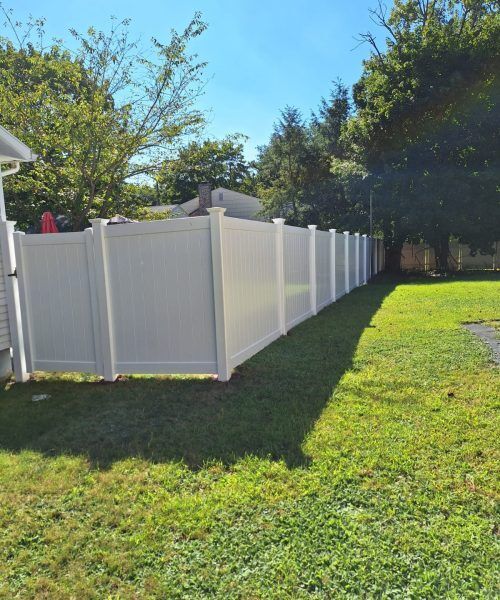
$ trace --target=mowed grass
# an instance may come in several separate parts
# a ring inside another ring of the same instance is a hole
[[[500,318],[500,280],[493,275],[485,275],[441,280],[379,278],[308,320],[242,366],[227,385],[204,378],[133,378],[110,385],[84,378],[40,376],[26,385],[7,385],[0,397],[0,596],[7,598],[339,598],[498,598],[499,521],[498,512],[499,369],[492,364],[489,350],[460,324],[469,321],[494,321]],[[52,398],[34,404],[31,396],[48,392]]]

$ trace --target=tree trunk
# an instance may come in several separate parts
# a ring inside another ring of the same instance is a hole
[[[449,236],[444,237],[443,235],[439,240],[434,247],[435,254],[436,260],[436,268],[438,271],[447,272],[448,270],[448,262],[450,250],[449,247]]]
[[[397,272],[401,271],[401,259],[403,244],[399,243],[391,246],[390,248],[386,250],[386,265],[385,270],[391,272]]]

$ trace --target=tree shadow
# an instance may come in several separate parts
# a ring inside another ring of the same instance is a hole
[[[302,442],[319,417],[341,377],[351,367],[359,339],[384,299],[396,286],[398,280],[377,278],[371,283],[358,289],[292,330],[289,335],[278,340],[240,367],[229,383],[220,383],[207,378],[132,378],[112,384],[67,381],[51,379],[13,385],[0,393],[0,448],[9,451],[34,450],[47,456],[70,455],[85,455],[94,467],[107,468],[115,461],[132,457],[142,458],[155,462],[182,461],[195,470],[210,461],[220,461],[228,465],[247,455],[283,459],[291,467],[308,465],[308,458],[302,452]],[[50,398],[36,403],[31,400],[33,394],[50,394]]]

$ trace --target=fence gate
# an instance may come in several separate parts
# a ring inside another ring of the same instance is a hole
[[[27,370],[31,372],[36,370],[51,371],[75,371],[93,373],[102,373],[97,313],[97,304],[94,261],[91,230],[77,233],[34,235],[14,234],[14,240]]]

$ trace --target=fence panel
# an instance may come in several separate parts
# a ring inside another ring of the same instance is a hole
[[[318,311],[325,307],[328,303],[332,301],[331,294],[331,286],[330,282],[332,271],[330,263],[330,247],[331,233],[323,231],[316,231],[316,271],[317,293],[317,309]]]
[[[346,294],[345,279],[346,266],[345,259],[345,236],[339,233],[335,233],[335,267],[336,289],[336,300]]]
[[[284,225],[284,232],[285,301],[286,307],[285,311],[287,330],[309,317],[312,313],[310,302],[309,277],[309,252],[310,230]]]
[[[492,269],[494,262],[494,255],[482,255],[478,252],[475,256],[471,256],[469,247],[461,244],[462,264],[462,269],[466,270],[483,269]]]
[[[276,240],[277,230],[273,224],[226,217],[223,221],[223,245],[227,332],[229,360],[230,369],[237,366],[281,335],[278,304],[279,295],[277,267]]]
[[[487,269],[498,268],[498,259],[495,259],[495,255],[484,255],[478,254],[471,256],[469,247],[465,245],[450,241],[449,267],[456,270],[479,269]],[[427,245],[423,244],[404,244],[401,256],[401,268],[404,270],[423,270],[428,271],[436,268],[435,254],[433,249]]]
[[[42,370],[47,371],[73,371],[99,373],[102,366],[97,362],[94,308],[95,304],[90,283],[93,274],[89,268],[86,243],[87,233],[72,233],[33,235],[15,234],[17,269],[19,280],[28,371]]]
[[[117,373],[205,373],[216,372],[216,353],[210,231],[208,217],[109,226],[105,227],[105,244],[110,300],[110,307],[114,368]]]
[[[93,220],[92,229],[79,233],[35,235],[12,234],[12,229],[0,230],[2,242],[14,240],[21,308],[14,311],[22,323],[19,347],[25,347],[27,371],[78,371],[102,374],[112,381],[118,373],[218,373],[221,380],[228,380],[232,369],[326,305],[346,293],[347,274],[350,290],[370,275],[368,268],[373,253],[379,271],[382,267],[381,245],[363,237],[288,226],[278,219],[274,224],[224,217],[222,209],[210,209],[210,216],[108,226],[102,219]]]

